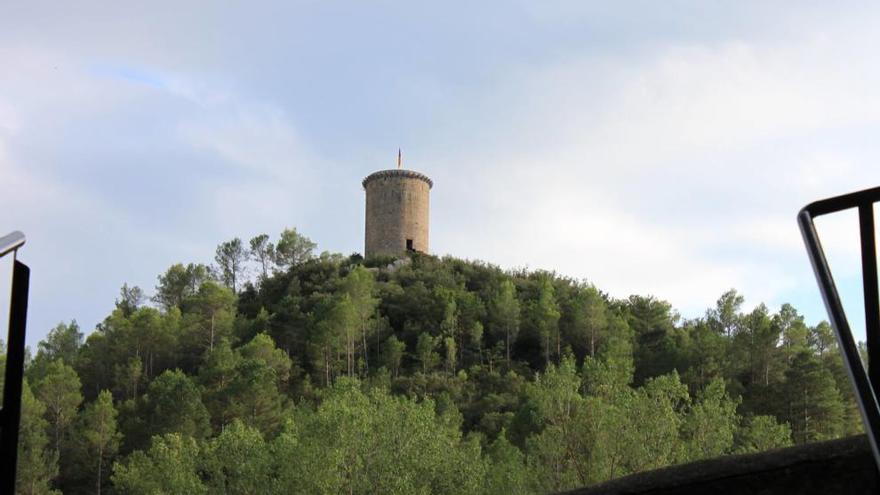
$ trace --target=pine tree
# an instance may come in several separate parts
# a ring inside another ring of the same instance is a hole
[[[810,351],[802,351],[793,357],[791,366],[786,375],[784,394],[786,408],[785,416],[792,428],[792,435],[795,442],[799,444],[834,438],[842,432],[844,405],[832,375]]]
[[[51,427],[53,444],[56,452],[61,456],[62,446],[65,435],[74,419],[78,408],[83,399],[79,377],[73,369],[65,364],[63,360],[59,359],[50,363],[47,368],[46,375],[34,385],[35,394],[46,407],[46,417]]]
[[[50,440],[46,434],[49,424],[43,417],[46,411],[46,406],[32,393],[26,379],[23,383],[17,464],[16,489],[18,493],[29,495],[41,495],[59,493],[51,489],[52,481],[58,474],[58,452],[50,448]]]
[[[117,430],[117,412],[113,404],[112,395],[107,391],[102,391],[96,400],[86,406],[80,417],[78,432],[78,436],[84,443],[85,451],[94,466],[94,481],[95,493],[100,495],[109,473],[107,468],[112,462],[119,447],[121,435]]]
[[[545,278],[540,283],[538,297],[534,304],[533,315],[538,332],[541,339],[545,357],[545,365],[549,365],[551,361],[551,350],[553,346],[553,340],[556,340],[556,354],[558,359],[560,357],[561,347],[559,337],[559,329],[558,324],[560,317],[560,312],[555,298],[553,286],[549,279]]]
[[[519,332],[520,318],[520,309],[519,302],[516,297],[514,284],[509,280],[504,280],[501,284],[498,292],[495,296],[490,306],[493,324],[492,327],[495,334],[503,337],[505,348],[505,357],[508,368],[510,367],[511,353],[511,347],[515,342]]]

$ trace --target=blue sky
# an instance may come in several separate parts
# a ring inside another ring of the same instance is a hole
[[[743,291],[748,305],[794,303],[812,324],[826,317],[796,227],[795,214],[807,201],[880,184],[880,83],[878,7],[857,3],[770,2],[220,2],[76,3],[30,1],[2,7],[0,23],[0,205],[3,231],[22,229],[30,240],[21,257],[33,266],[29,344],[34,345],[57,321],[76,319],[89,331],[108,314],[123,282],[153,291],[157,275],[176,262],[210,262],[219,241],[296,227],[318,242],[320,249],[349,254],[363,250],[363,175],[393,166],[400,146],[406,165],[433,177],[431,251],[513,267],[543,268],[591,281],[617,298],[640,292],[669,300],[686,318],[701,315],[727,287]],[[825,244],[849,300],[859,299],[854,221],[843,217],[819,225],[832,239]]]

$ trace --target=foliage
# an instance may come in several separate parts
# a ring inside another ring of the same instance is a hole
[[[79,474],[90,474],[94,493],[100,495],[108,477],[108,469],[118,450],[121,436],[117,429],[117,412],[113,404],[112,395],[107,391],[101,391],[96,400],[87,405],[80,415],[77,427],[77,437],[82,441],[78,448],[82,455],[81,459],[83,463],[78,470]]]
[[[566,490],[672,464],[728,454],[756,452],[860,432],[858,413],[830,326],[823,322],[811,328],[790,304],[774,312],[762,304],[744,313],[742,295],[729,289],[702,318],[682,320],[669,303],[647,295],[615,300],[591,284],[547,272],[505,271],[488,264],[414,253],[398,260],[364,260],[358,255],[314,254],[315,243],[290,228],[273,243],[267,234],[255,235],[247,245],[237,238],[218,246],[215,271],[200,263],[176,264],[160,275],[150,307],[140,289],[124,285],[114,309],[85,339],[75,320],[52,329],[25,371],[30,384],[23,398],[20,487],[24,493],[91,493],[99,491],[130,493],[539,493]]]
[[[242,242],[240,238],[235,238],[231,240],[223,243],[216,247],[215,257],[220,277],[226,286],[231,289],[234,293],[238,292],[239,283],[244,273],[244,264],[250,256],[249,252]]]
[[[65,364],[61,358],[48,364],[45,375],[34,386],[36,397],[45,405],[45,415],[50,425],[55,451],[60,454],[63,440],[76,415],[76,411],[83,399],[80,389],[81,385],[80,380],[73,368]]]
[[[27,381],[23,381],[23,385],[19,439],[16,485],[18,493],[32,495],[58,493],[51,489],[51,482],[58,473],[58,453],[49,447],[48,423],[43,417],[46,408],[44,404],[33,395]]]
[[[758,415],[747,419],[737,432],[735,453],[755,453],[789,446],[792,444],[791,437],[791,429],[787,423],[778,423],[773,416]]]
[[[281,234],[275,249],[275,262],[280,269],[287,269],[298,265],[312,258],[316,244],[307,237],[297,232],[295,228],[285,229]]]
[[[207,488],[197,474],[200,457],[200,449],[197,441],[193,438],[175,433],[154,436],[152,443],[148,450],[135,452],[124,461],[114,466],[113,483],[119,493],[135,495],[150,495],[159,493],[173,495],[194,495],[208,493]]]

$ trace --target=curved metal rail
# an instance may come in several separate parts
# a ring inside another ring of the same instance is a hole
[[[804,207],[798,214],[798,221],[811,263],[830,319],[838,340],[848,374],[856,393],[856,397],[878,469],[880,469],[880,449],[877,444],[880,434],[880,403],[878,397],[880,390],[880,295],[878,291],[878,276],[874,212],[874,204],[880,201],[880,187],[814,202]],[[834,280],[813,221],[816,217],[850,209],[858,209],[859,219],[864,302],[868,356],[868,372],[864,368]]]
[[[25,235],[19,231],[13,231],[13,232],[2,237],[0,237],[0,258],[10,253],[15,251],[25,244],[26,240]]]

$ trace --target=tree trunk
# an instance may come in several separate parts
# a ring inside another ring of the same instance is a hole
[[[808,420],[809,422],[808,415],[808,393],[805,387],[804,392],[803,422],[804,420],[803,427],[803,444],[807,444]]]
[[[55,448],[58,455],[61,459],[60,446],[60,439],[61,433],[60,422],[60,418],[56,414],[56,422],[54,430],[55,430]]]
[[[366,324],[362,324],[362,330],[363,352],[364,362],[365,366],[366,374],[369,374],[368,353],[367,345],[366,328]]]
[[[98,466],[97,477],[96,494],[99,495],[101,494],[102,467],[103,459],[103,447],[99,449],[98,456]]]
[[[548,365],[550,364],[550,336],[548,331],[545,336],[545,364]]]
[[[558,328],[556,331],[556,337],[557,363],[561,362],[561,333]]]
[[[509,370],[510,368],[510,330],[508,326],[506,333],[506,356],[507,366]]]
[[[591,358],[595,357],[595,329],[591,328],[590,335],[590,341],[589,345],[590,351],[590,356]]]
[[[330,377],[329,364],[330,359],[329,358],[329,353],[327,348],[325,345],[324,349],[325,373],[325,386],[329,386]]]

